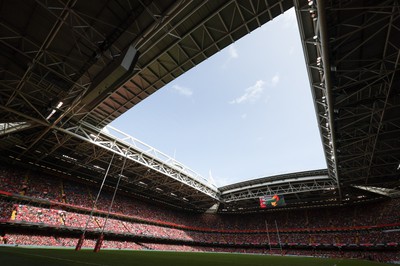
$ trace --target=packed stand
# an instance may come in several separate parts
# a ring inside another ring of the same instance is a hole
[[[117,194],[116,198],[104,231],[160,239],[169,239],[186,241],[194,243],[213,243],[235,245],[243,244],[264,245],[270,243],[275,246],[279,244],[286,245],[333,245],[337,246],[348,245],[362,245],[366,246],[390,243],[398,245],[400,232],[366,229],[359,229],[357,227],[399,223],[400,200],[393,200],[383,203],[370,203],[366,209],[364,205],[343,207],[337,208],[327,208],[285,211],[278,211],[248,215],[232,214],[197,214],[181,211],[172,210],[156,204],[140,201],[123,194]],[[12,171],[0,169],[0,190],[35,198],[60,203],[50,205],[22,202],[12,204],[6,196],[0,197],[0,219],[23,223],[30,223],[56,227],[62,226],[83,229],[87,225],[88,230],[102,230],[106,221],[105,213],[107,213],[112,197],[112,193],[108,191],[103,191],[95,207],[94,217],[90,217],[88,212],[93,206],[97,191],[92,187],[69,180],[16,170]],[[109,248],[124,248],[124,245],[118,242],[107,242]],[[68,240],[56,239],[60,245],[69,246]],[[278,225],[280,236],[279,240],[275,226],[275,221],[279,221]],[[269,235],[266,234],[266,225],[269,225]],[[25,241],[23,234],[18,241]],[[32,238],[32,242],[39,242]]]

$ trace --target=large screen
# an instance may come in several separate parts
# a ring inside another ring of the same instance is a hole
[[[260,207],[262,208],[277,207],[281,206],[285,206],[286,204],[284,197],[281,195],[282,196],[276,195],[272,196],[264,196],[259,198],[260,202]]]

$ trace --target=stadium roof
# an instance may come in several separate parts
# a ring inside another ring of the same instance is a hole
[[[100,182],[108,172],[107,185],[111,187],[122,177],[122,191],[187,209],[204,210],[221,202],[221,210],[238,211],[257,210],[257,195],[285,194],[289,206],[300,204],[327,204],[378,198],[386,188],[389,196],[398,194],[400,183],[400,142],[399,137],[400,121],[399,50],[400,10],[396,1],[316,1],[301,0],[193,1],[23,1],[5,1],[0,8],[1,19],[0,56],[1,63],[0,118],[0,154],[3,162],[19,164],[92,182]],[[217,189],[186,167],[140,142],[121,132],[122,140],[104,129],[106,125],[166,84],[230,44],[293,6],[296,10],[305,58],[328,169],[291,174],[249,181]]]

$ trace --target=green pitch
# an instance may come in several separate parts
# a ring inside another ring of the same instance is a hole
[[[0,264],[5,266],[24,265],[34,266],[53,265],[61,266],[70,265],[78,266],[81,265],[124,265],[147,266],[159,265],[166,266],[193,266],[206,265],[211,266],[215,265],[220,266],[256,266],[260,265],[283,266],[301,265],[308,266],[357,266],[390,265],[366,261],[314,258],[253,255],[216,253],[196,253],[148,251],[137,251],[103,250],[96,254],[91,250],[82,250],[78,252],[71,249],[56,249],[34,248],[8,247],[0,247]]]

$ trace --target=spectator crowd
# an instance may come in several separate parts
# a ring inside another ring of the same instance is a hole
[[[23,224],[46,226],[50,228],[71,228],[79,230],[86,229],[94,231],[143,237],[155,240],[151,243],[143,244],[131,240],[121,241],[104,239],[103,248],[130,249],[152,249],[190,251],[218,251],[260,253],[270,253],[267,247],[294,246],[302,245],[317,247],[323,245],[339,247],[352,245],[359,246],[374,246],[381,245],[396,246],[400,245],[400,218],[400,200],[393,199],[384,203],[368,203],[368,205],[355,205],[335,208],[326,208],[240,215],[241,214],[200,214],[176,210],[152,203],[141,201],[126,195],[117,195],[111,213],[106,215],[113,195],[106,191],[100,196],[92,216],[90,214],[96,194],[95,188],[69,180],[18,170],[0,168],[0,191],[25,196],[20,198],[0,193],[0,221],[16,224]],[[31,245],[76,246],[77,239],[73,237],[62,237],[55,235],[26,234],[11,232],[1,236],[0,243]],[[340,252],[336,249],[332,251],[285,249],[284,253],[288,255],[337,256],[359,258],[366,255],[375,260],[387,261],[400,258],[397,252],[369,252],[361,254],[354,252]],[[157,239],[164,239],[182,241],[187,244],[175,245],[157,243]],[[95,247],[95,239],[85,239],[84,246]],[[278,220],[278,231],[274,228],[266,229],[265,224],[273,224]],[[212,247],[212,244],[227,245],[232,247]],[[250,248],[236,247],[248,244]]]

